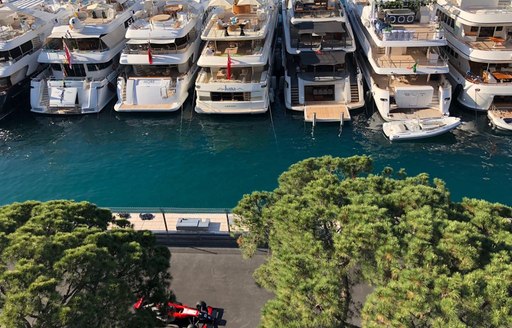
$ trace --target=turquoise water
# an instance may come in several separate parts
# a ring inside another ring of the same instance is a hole
[[[291,114],[276,103],[271,115],[249,116],[201,116],[192,112],[190,104],[183,113],[159,115],[119,114],[108,108],[98,115],[73,117],[54,117],[33,115],[25,109],[0,122],[0,168],[2,175],[0,186],[0,204],[29,200],[69,199],[90,201],[102,206],[146,206],[232,208],[244,194],[257,190],[271,190],[277,186],[277,177],[292,164],[307,157],[327,155],[342,156],[368,154],[373,157],[378,172],[384,167],[403,168],[411,175],[423,172],[445,180],[455,201],[465,196],[483,198],[512,205],[512,135],[497,133],[487,126],[487,116],[454,110],[454,114],[463,116],[464,126],[451,134],[424,141],[405,143],[390,143],[381,132],[378,122],[364,110],[354,115],[352,123],[345,125],[340,137],[338,124],[319,124],[312,135],[311,124],[304,123],[300,114]]]

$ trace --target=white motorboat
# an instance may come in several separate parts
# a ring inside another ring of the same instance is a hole
[[[49,64],[48,68],[32,79],[30,95],[31,111],[37,113],[57,115],[62,114],[70,114],[74,115],[96,113],[100,112],[116,95],[116,88],[115,84],[119,73],[119,57],[126,43],[125,36],[126,31],[134,19],[133,14],[142,8],[140,1],[132,0],[99,0],[83,6],[82,2],[66,3],[72,11],[69,16],[59,20],[48,37],[38,59],[40,63]]]
[[[353,31],[342,2],[331,0],[322,1],[282,0],[283,40],[284,94],[285,107],[291,110],[304,112],[304,120],[310,122],[320,122],[347,121],[351,120],[349,110],[364,107],[363,86],[363,77],[357,66],[353,56],[356,49],[356,44]]]
[[[272,77],[274,50],[278,12],[275,0],[239,0],[235,5],[230,1],[210,1],[208,10],[210,14],[206,20],[201,37],[206,43],[197,63],[200,68],[195,85],[196,99],[195,112],[206,114],[256,114],[268,111],[272,97],[271,79]]]
[[[196,63],[200,53],[202,21],[204,12],[203,7],[199,2],[193,1],[145,0],[144,5],[144,10],[136,14],[134,23],[130,26],[126,33],[127,44],[120,57],[120,63],[124,68],[117,82],[118,102],[113,106],[117,112],[172,112],[181,109],[189,94],[189,89],[193,85],[197,67]]]
[[[504,109],[493,106],[488,111],[487,115],[490,120],[492,125],[496,128],[500,130],[508,131],[512,131],[512,109],[510,108]]]
[[[422,139],[437,136],[453,130],[461,124],[460,118],[456,117],[450,117],[446,117],[419,119],[411,119],[399,121],[394,121],[383,123],[383,129],[384,133],[391,141],[410,140]]]

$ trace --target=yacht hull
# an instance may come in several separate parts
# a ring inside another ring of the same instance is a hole
[[[20,102],[24,102],[29,93],[30,78],[28,78],[23,81],[9,88],[4,94],[0,94],[0,121],[6,117],[11,114],[15,111],[20,109]]]
[[[99,113],[116,96],[115,87],[115,83],[118,72],[114,71],[104,79],[91,81],[82,79],[71,79],[57,80],[44,78],[45,71],[31,82],[31,92],[30,96],[31,106],[31,111],[35,113],[51,115],[77,115]]]

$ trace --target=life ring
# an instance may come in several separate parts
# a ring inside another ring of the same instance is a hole
[[[406,18],[404,17],[406,16],[401,15],[399,16],[398,16],[397,20],[399,24],[401,24],[405,23]]]
[[[387,18],[388,22],[391,23],[395,23],[396,21],[396,16],[392,15],[389,15]]]
[[[413,23],[414,21],[414,16],[410,15],[406,17],[407,23]]]

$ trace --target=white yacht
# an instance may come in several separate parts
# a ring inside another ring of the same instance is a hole
[[[142,7],[139,1],[131,0],[101,0],[89,4],[73,3],[74,14],[69,17],[60,20],[58,25],[54,27],[41,52],[38,59],[40,63],[49,63],[50,67],[34,78],[31,83],[31,90],[30,99],[32,112],[47,114],[86,114],[100,112],[116,94],[116,81],[119,71],[119,56],[125,44],[125,34],[128,27],[134,21],[133,14]]]
[[[283,67],[285,67],[284,90],[284,98],[286,108],[297,111],[304,111],[304,120],[313,122],[320,121],[347,121],[351,119],[349,110],[364,106],[362,74],[356,64],[353,56],[356,49],[356,44],[351,26],[344,8],[340,1],[330,0],[282,0],[282,9],[284,40],[283,51]]]
[[[23,97],[28,97],[30,78],[40,71],[40,66],[37,59],[45,39],[50,33],[55,21],[67,13],[61,4],[53,4],[48,2],[44,4],[42,0],[19,0],[0,4],[0,120],[19,107],[15,104]]]
[[[420,1],[401,2],[398,9],[396,1],[360,0],[349,0],[347,4],[355,32],[361,45],[358,59],[374,102],[384,120],[390,122],[396,121],[407,122],[407,124],[385,123],[383,127],[385,134],[391,139],[419,139],[441,134],[454,128],[460,124],[460,119],[448,118],[452,89],[451,85],[445,76],[449,72],[448,59],[440,53],[439,47],[447,45],[444,30],[435,22],[433,7]],[[417,125],[415,129],[408,128],[413,124]]]
[[[117,82],[117,92],[118,100],[114,107],[117,112],[168,112],[175,111],[182,107],[189,94],[189,90],[193,83],[197,68],[196,64],[200,52],[203,11],[202,5],[194,1],[176,1],[150,0],[144,2],[144,11],[136,14],[136,19],[126,32],[127,43],[119,62],[126,67]]]
[[[474,0],[438,0],[436,6],[437,19],[447,32],[448,45],[446,52],[450,61],[450,76],[455,89],[455,95],[460,103],[467,108],[479,111],[489,111],[489,117],[496,126],[508,129],[509,125],[501,126],[500,122],[512,122],[512,0],[488,0],[484,1]]]
[[[202,38],[206,43],[198,62],[200,69],[195,85],[196,99],[195,111],[199,113],[218,114],[249,114],[264,113],[269,109],[271,98],[271,81],[275,39],[278,14],[277,6],[273,0],[239,0],[235,6],[226,0],[212,0],[209,4],[210,15],[207,19],[203,33]]]

